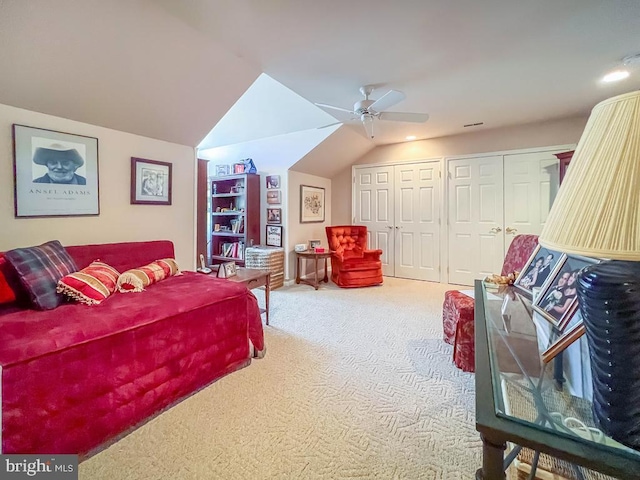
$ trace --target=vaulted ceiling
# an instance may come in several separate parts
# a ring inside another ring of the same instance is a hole
[[[374,98],[391,88],[406,92],[407,98],[391,110],[428,113],[432,116],[426,124],[382,122],[371,146],[402,141],[406,135],[428,138],[465,133],[464,124],[483,122],[486,129],[587,113],[599,100],[640,87],[640,68],[631,66],[632,76],[617,84],[601,84],[602,75],[620,66],[623,56],[640,52],[640,2],[633,0],[538,0],[534,2],[503,0],[404,0],[385,2],[358,0],[188,0],[0,0],[0,103],[196,147],[263,71],[308,101],[327,103],[349,108],[361,97],[358,88],[366,83],[378,85]],[[362,126],[356,123],[328,136],[335,144],[324,149],[342,152],[345,157],[362,154]],[[271,112],[277,112],[283,103],[274,97]],[[310,168],[318,158],[312,152],[307,155]]]

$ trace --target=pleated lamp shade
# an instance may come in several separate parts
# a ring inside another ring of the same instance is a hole
[[[640,90],[605,100],[594,107],[572,159],[566,176],[555,200],[539,239],[539,243],[553,250],[590,257],[634,261],[640,260]]]

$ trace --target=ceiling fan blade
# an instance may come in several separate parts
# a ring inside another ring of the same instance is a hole
[[[318,129],[322,129],[337,125],[341,125],[345,122],[335,122],[330,124],[329,124],[318,127],[316,128]]]
[[[377,112],[381,112],[400,102],[406,98],[405,94],[403,92],[395,90],[391,90],[374,102],[374,103],[368,108]]]
[[[351,110],[342,108],[343,107],[338,107],[326,104],[318,103],[313,103],[317,106],[324,108],[336,110],[349,113],[351,114],[355,113]]]
[[[417,113],[391,112],[384,112],[379,114],[378,118],[381,120],[390,121],[396,121],[407,122],[422,123],[426,122],[429,118],[429,114]]]

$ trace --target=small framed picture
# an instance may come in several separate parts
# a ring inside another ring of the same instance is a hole
[[[278,175],[270,175],[266,177],[266,183],[267,189],[279,189],[280,187],[280,176]]]
[[[283,226],[267,225],[266,228],[266,244],[269,246],[282,247],[282,238]]]
[[[563,258],[563,254],[538,245],[530,257],[513,284],[521,290],[531,295],[533,288],[542,286],[553,271]]]
[[[280,208],[267,208],[267,224],[281,224],[282,222],[282,209]]]
[[[215,175],[218,176],[225,176],[229,175],[230,171],[230,166],[226,164],[222,165],[216,165],[215,168]]]
[[[237,275],[237,267],[235,262],[226,262],[221,264],[218,268],[217,276],[220,278],[229,278]]]
[[[570,320],[577,306],[577,276],[581,269],[591,264],[597,263],[597,260],[584,257],[570,256],[564,256],[553,273],[548,278],[533,304],[533,309],[542,315],[545,319],[551,323],[561,332],[565,329]]]
[[[269,190],[271,191],[267,191],[267,204],[281,204],[281,191],[279,190]]]
[[[301,185],[300,198],[300,223],[307,223],[324,222],[325,218],[325,189],[323,188],[304,185]]]
[[[156,205],[171,205],[172,199],[172,163],[164,162],[133,157],[131,157],[131,204]]]
[[[13,128],[14,192],[14,209],[15,217],[43,217],[99,215],[98,146],[97,138],[14,124]]]
[[[236,174],[243,174],[245,171],[245,164],[243,163],[237,163],[233,165],[233,173]]]
[[[310,250],[313,250],[321,245],[321,241],[319,240],[309,240],[309,246]]]
[[[579,307],[574,310],[576,310],[567,326],[566,332],[560,335],[555,342],[552,343],[541,355],[543,363],[548,363],[560,353],[565,350],[582,336],[585,334],[585,329]]]

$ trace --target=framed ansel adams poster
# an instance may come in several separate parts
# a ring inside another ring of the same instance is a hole
[[[97,138],[13,124],[14,181],[14,204],[16,217],[75,216],[99,215],[98,144]]]

